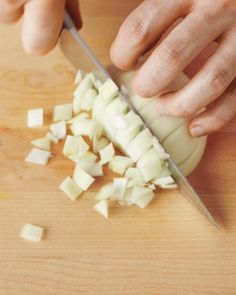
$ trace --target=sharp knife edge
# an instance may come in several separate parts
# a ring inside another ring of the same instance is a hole
[[[221,228],[211,214],[195,190],[184,175],[181,172],[177,166],[171,158],[168,158],[167,161],[173,177],[175,181],[178,186],[178,189],[185,198],[191,203],[193,207],[195,207],[200,214],[204,217],[214,226],[219,230],[221,230]],[[103,75],[105,79],[112,79],[112,77],[99,61],[96,56],[82,37],[77,30],[69,14],[65,10],[64,23],[64,27],[68,30],[87,56],[89,60],[93,62],[93,63],[99,71]],[[142,118],[144,124],[148,129],[152,131],[150,127],[146,123],[131,103],[128,97],[121,90],[121,95],[132,110]],[[155,136],[153,132],[151,133]]]

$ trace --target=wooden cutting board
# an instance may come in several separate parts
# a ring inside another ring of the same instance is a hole
[[[210,137],[205,155],[197,170],[190,177],[191,181],[200,193],[204,201],[217,219],[226,228],[220,233],[202,219],[196,211],[175,191],[159,193],[153,203],[146,209],[116,207],[112,209],[108,220],[104,219],[92,210],[95,194],[101,185],[111,178],[109,172],[76,202],[72,202],[59,191],[58,186],[64,177],[71,174],[73,165],[61,155],[61,145],[55,149],[55,156],[47,167],[40,167],[27,164],[23,161],[30,149],[30,140],[44,135],[52,115],[53,105],[70,101],[72,96],[74,73],[73,69],[58,48],[45,57],[30,57],[23,53],[20,46],[20,24],[10,27],[0,27],[0,201],[0,295],[76,295],[80,294],[159,295],[231,295],[236,293],[236,189],[236,121],[232,122],[225,129]],[[109,64],[108,50],[117,29],[123,19],[139,1],[87,1],[82,4],[85,26],[83,34],[105,64]],[[36,244],[21,240],[18,236],[21,226],[26,222],[40,225],[47,228],[46,240]],[[44,128],[30,131],[26,126],[27,109],[43,106],[46,113],[46,124]]]

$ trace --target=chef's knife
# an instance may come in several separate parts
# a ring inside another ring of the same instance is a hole
[[[75,67],[77,69],[81,69],[87,72],[93,71],[95,70],[99,72],[104,80],[112,78],[108,71],[102,65],[96,56],[85,41],[77,30],[75,25],[72,20],[69,14],[65,11],[64,24],[64,28],[68,31],[62,31],[60,42],[60,46],[62,50],[67,57]],[[171,158],[168,158],[167,161],[173,177],[178,187],[178,189],[181,193],[199,212],[202,215],[214,226],[218,229],[221,229],[202,201],[197,193],[185,177]],[[135,108],[131,103],[129,99],[125,94],[121,93],[123,98],[124,98],[132,110],[140,116]],[[144,122],[145,126],[152,131],[150,127]],[[71,43],[71,35],[75,41]]]

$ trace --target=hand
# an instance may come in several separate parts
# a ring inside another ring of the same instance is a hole
[[[23,15],[22,32],[22,44],[25,51],[34,54],[39,55],[47,53],[56,45],[58,37],[62,27],[65,5],[72,16],[79,29],[82,25],[79,10],[78,0],[68,0],[70,1],[62,0],[0,0],[0,23],[12,23],[17,21]]]
[[[141,96],[150,97],[161,93],[168,84],[177,77],[180,72],[185,70],[194,75],[188,84],[179,91],[162,95],[157,100],[157,107],[163,113],[172,115],[193,117],[190,126],[190,131],[193,136],[201,136],[219,130],[235,116],[236,110],[236,0],[146,0],[134,11],[130,14],[121,27],[111,50],[111,57],[116,66],[124,70],[129,70],[136,67],[140,58],[152,47],[152,53],[137,72],[133,81],[134,90]],[[216,39],[218,44],[217,48],[207,53],[206,47],[211,47],[210,43]],[[183,18],[166,34],[175,21],[181,17]],[[205,106],[206,110],[200,114],[196,115]]]

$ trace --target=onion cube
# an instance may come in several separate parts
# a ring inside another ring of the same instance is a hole
[[[94,178],[90,176],[87,172],[80,168],[81,167],[76,166],[73,175],[73,179],[77,184],[80,187],[85,191],[90,187],[95,180]]]
[[[99,93],[100,93],[105,101],[111,101],[118,93],[119,89],[115,83],[110,79],[108,79],[99,89]]]
[[[66,135],[66,125],[65,121],[60,121],[62,122],[55,123],[50,126],[50,129],[52,133],[60,139],[64,139]]]
[[[37,148],[33,148],[26,158],[25,161],[29,163],[37,164],[42,165],[46,165],[48,162],[51,155],[51,153],[47,151],[41,150]]]
[[[106,199],[99,201],[96,205],[95,203],[94,210],[96,211],[100,214],[106,218],[108,218],[108,200],[104,200]]]
[[[77,184],[74,180],[69,177],[68,177],[61,183],[60,188],[72,201],[76,200],[78,197],[83,191]]]
[[[37,109],[33,109],[28,111],[28,122],[27,124],[29,128],[37,127],[42,126],[43,126],[43,109],[41,108]]]
[[[38,242],[42,239],[44,231],[44,228],[35,225],[29,224],[24,224],[21,230],[20,235],[21,238],[26,240],[34,242]]]
[[[112,143],[111,143],[104,148],[99,151],[100,156],[101,160],[100,158],[100,164],[103,165],[107,163],[112,160],[112,159],[115,155],[115,151]]]
[[[72,117],[72,104],[63,104],[59,105],[56,105],[54,108],[53,121],[55,122],[59,121],[63,121],[70,120]]]

